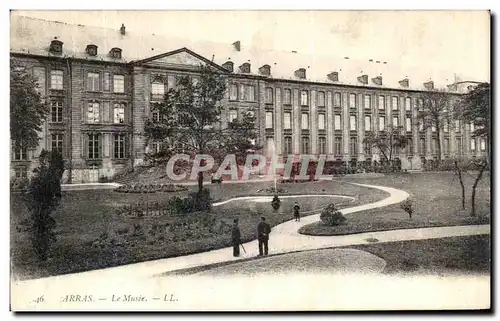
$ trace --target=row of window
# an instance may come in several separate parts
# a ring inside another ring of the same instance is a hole
[[[54,150],[53,151],[57,150],[61,153],[63,153],[63,134],[60,133],[50,134],[50,140],[51,150]],[[29,160],[28,156],[28,152],[27,148],[25,148],[21,146],[21,147],[17,148],[13,148],[13,156],[14,160],[22,161],[25,160]]]
[[[101,102],[103,103],[92,101],[94,102],[88,102],[87,107],[87,118],[86,116],[87,123],[107,123],[112,121],[115,124],[125,124],[125,110],[126,104],[117,102],[111,104],[111,102]]]
[[[274,104],[274,89],[270,87],[266,87],[265,94],[265,104]],[[300,106],[309,106],[309,90],[300,90]],[[317,95],[316,105],[319,107],[325,107],[326,103],[326,95],[324,91],[317,91],[316,95]],[[360,102],[357,94],[351,93],[349,96],[349,108],[356,108]],[[291,105],[292,93],[291,89],[284,89],[283,102],[284,105]],[[333,95],[333,107],[342,107],[342,97],[340,92],[335,92]],[[371,95],[365,94],[363,97],[363,107],[366,109],[372,109],[372,104]],[[230,88],[230,100],[238,100],[237,84],[232,84]],[[386,109],[386,96],[380,95],[378,97],[378,109],[382,110]],[[400,100],[400,96],[392,96],[392,110],[399,110]],[[411,111],[411,97],[405,97],[404,107],[406,111]],[[420,111],[423,107],[423,99],[414,99],[414,108],[418,108]]]
[[[101,148],[103,144],[102,139],[102,135],[98,134],[89,134],[87,144],[88,149],[87,159],[98,159],[102,158],[102,148]],[[113,134],[113,158],[118,159],[123,159],[127,158],[126,149],[126,135],[120,134]]]
[[[244,101],[253,102],[256,100],[255,91],[255,87],[254,85],[242,84],[231,84],[229,90],[229,100],[238,101]]]
[[[125,75],[115,74],[111,75],[111,73],[107,72],[99,73],[101,72],[87,72],[86,77],[86,87],[87,91],[111,91],[111,90],[115,93],[125,93]],[[51,70],[50,75],[50,89],[55,90],[63,90],[64,78],[64,72],[61,70]],[[102,79],[100,78],[102,73]]]
[[[284,136],[284,149],[283,154],[286,155],[293,154],[292,136]],[[310,153],[310,137],[302,137],[300,149],[301,153],[306,154]],[[358,141],[357,137],[351,137],[349,141],[349,150],[351,155],[355,155],[358,154]],[[337,136],[334,140],[334,155],[342,155],[342,137]],[[318,154],[326,154],[326,137],[318,137]],[[422,137],[419,142],[419,148],[420,154],[426,154],[426,140]],[[443,154],[450,154],[450,148],[449,139],[445,138],[443,141]],[[456,152],[459,154],[463,153],[462,138],[456,138]],[[413,140],[409,138],[406,150],[411,156],[414,152]],[[372,145],[364,143],[363,146],[365,155],[372,155]],[[433,138],[431,147],[434,154],[437,152],[437,139]],[[480,138],[481,151],[485,151],[485,140]],[[267,145],[274,144],[274,139],[271,137],[267,137]],[[471,151],[475,151],[475,141],[474,138],[471,142]],[[400,150],[397,148],[394,152],[399,155]]]

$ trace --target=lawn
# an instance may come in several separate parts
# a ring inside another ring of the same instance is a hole
[[[490,223],[490,186],[489,175],[485,175],[478,186],[476,197],[476,211],[478,215],[474,217],[470,217],[470,195],[473,178],[465,176],[466,195],[467,199],[465,212],[461,207],[461,191],[458,179],[453,177],[453,173],[433,173],[391,174],[381,178],[365,179],[353,179],[345,178],[343,181],[386,186],[397,188],[408,192],[413,201],[414,211],[411,220],[398,204],[385,207],[346,215],[347,221],[342,225],[330,227],[318,222],[302,227],[298,232],[309,235],[343,235],[356,233],[398,229],[440,226],[486,224]]]
[[[385,243],[353,246],[352,248],[369,252],[385,260],[387,264],[383,272],[389,274],[411,273],[448,275],[451,274],[489,274],[491,265],[491,254],[490,235],[480,235],[478,236],[456,237],[451,237],[436,239],[409,241]]]
[[[32,278],[69,273],[194,253],[230,246],[230,230],[233,218],[239,218],[241,231],[245,242],[254,239],[261,211],[266,208],[237,205],[230,207],[214,207],[210,213],[192,213],[181,216],[129,217],[117,214],[116,207],[144,202],[164,202],[173,196],[185,196],[196,188],[190,186],[190,191],[171,193],[137,194],[129,193],[118,193],[111,190],[64,192],[60,207],[52,214],[57,223],[57,241],[52,250],[48,261],[40,265],[36,264],[29,239],[29,234],[24,230],[22,222],[29,216],[18,194],[11,195],[11,260],[13,275],[20,278]],[[387,197],[387,193],[340,182],[318,182],[312,183],[280,184],[280,188],[287,190],[287,194],[339,194],[356,197],[352,205],[368,203]],[[256,191],[270,187],[273,183],[230,184],[208,185],[215,200],[224,200],[238,196],[259,195],[267,195]],[[272,227],[290,219],[292,215],[284,215],[283,211],[273,212],[270,205],[264,214]],[[304,209],[315,209],[325,205],[324,201],[300,199],[301,205]],[[283,207],[291,205],[284,202]],[[345,200],[338,200],[345,205]]]

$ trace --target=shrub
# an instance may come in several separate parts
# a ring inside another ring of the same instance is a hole
[[[327,205],[322,211],[320,215],[320,218],[323,224],[329,226],[334,226],[342,224],[346,219],[344,215],[337,209],[334,203]]]
[[[410,219],[412,219],[412,214],[414,211],[413,205],[413,201],[410,199],[406,199],[405,201],[401,202],[400,207],[407,213],[408,213]]]
[[[194,203],[194,210],[197,211],[209,211],[211,210],[212,200],[210,195],[210,191],[208,189],[204,189],[200,192],[189,193],[189,198],[193,199]]]
[[[10,183],[11,190],[23,190],[27,188],[29,183],[29,179],[25,178],[11,178]]]

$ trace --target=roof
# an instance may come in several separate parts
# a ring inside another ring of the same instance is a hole
[[[423,90],[423,83],[432,80],[436,88],[448,88],[445,86],[454,83],[457,78],[453,72],[434,70],[426,70],[424,66],[406,66],[374,61],[355,59],[348,59],[344,57],[309,55],[300,53],[271,50],[242,46],[240,52],[231,44],[227,44],[204,41],[195,41],[183,38],[151,34],[142,34],[127,31],[125,35],[121,34],[119,28],[113,29],[56,22],[11,14],[10,53],[26,53],[44,56],[53,56],[49,51],[50,42],[55,39],[64,42],[63,51],[66,56],[83,59],[126,63],[149,58],[177,50],[184,47],[220,65],[229,60],[234,63],[234,73],[239,73],[238,67],[245,62],[251,63],[251,73],[258,75],[260,67],[266,64],[271,67],[271,77],[275,79],[298,80],[293,73],[300,68],[306,68],[306,81],[332,83],[326,75],[336,70],[339,74],[338,84],[401,89],[399,81],[405,78],[409,79],[409,90]],[[85,50],[88,44],[97,45],[99,54],[95,57],[86,56]],[[114,47],[122,48],[122,60],[115,60],[107,54]],[[379,86],[372,83],[371,79],[378,76],[383,76],[383,85]],[[368,75],[368,85],[362,85],[357,78],[364,74]]]

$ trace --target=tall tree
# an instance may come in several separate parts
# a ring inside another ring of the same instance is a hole
[[[10,59],[10,126],[11,140],[13,141],[15,149],[25,148],[28,149],[35,149],[39,144],[39,139],[38,132],[41,131],[43,122],[46,118],[49,112],[48,105],[43,102],[40,94],[37,90],[38,84],[38,80],[30,73],[26,72],[25,66],[15,59]]]
[[[421,124],[424,131],[430,128],[436,133],[436,137],[438,161],[441,162],[441,152],[442,148],[441,143],[441,132],[446,127],[450,128],[451,124],[451,116],[450,105],[451,107],[450,95],[444,90],[430,90],[423,93],[423,107],[418,111],[417,116],[418,123]]]
[[[243,112],[240,119],[233,120],[227,127],[223,127],[221,123],[224,108],[221,103],[226,92],[226,77],[207,66],[199,66],[199,76],[194,77],[188,76],[179,77],[175,88],[170,88],[165,97],[164,101],[153,105],[153,111],[159,112],[159,120],[147,119],[145,126],[145,135],[149,141],[160,142],[163,149],[161,153],[154,153],[149,156],[157,160],[161,157],[166,160],[175,153],[186,153],[191,155],[206,154],[213,156],[216,162],[222,160],[226,154],[231,153],[240,156],[245,154],[251,149],[259,149],[252,142],[257,138],[257,132],[255,126],[255,116],[250,112]],[[203,191],[203,173],[198,173],[198,192]]]
[[[401,148],[405,148],[408,143],[408,139],[404,134],[401,126],[396,127],[389,124],[384,132],[373,133],[373,132],[367,135],[363,142],[368,145],[374,147],[379,150],[383,157],[388,163],[393,165],[393,158],[397,150]]]
[[[491,91],[489,83],[482,83],[461,97],[461,100],[458,102],[456,110],[456,116],[469,123],[474,123],[475,127],[472,136],[486,139],[486,149],[489,161],[491,134]]]

